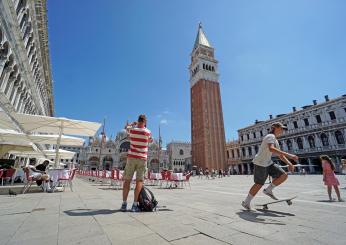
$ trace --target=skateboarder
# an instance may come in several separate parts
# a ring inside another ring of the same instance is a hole
[[[278,164],[274,164],[271,158],[273,154],[277,155],[280,159],[288,165],[289,171],[294,171],[294,165],[287,159],[298,160],[298,158],[296,155],[290,154],[281,150],[277,139],[283,132],[283,130],[288,128],[279,122],[275,122],[271,126],[270,132],[263,139],[260,148],[258,152],[253,160],[254,166],[254,180],[255,184],[251,188],[246,199],[242,202],[242,206],[246,209],[250,211],[251,207],[250,205],[251,201],[264,184],[269,174],[273,179],[272,183],[268,187],[263,190],[263,192],[274,200],[278,200],[273,193],[273,189],[277,186],[284,182],[288,178],[287,174]]]

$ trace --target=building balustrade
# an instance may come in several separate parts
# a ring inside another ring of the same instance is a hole
[[[311,153],[327,151],[342,150],[346,150],[346,144],[338,144],[340,145],[336,145],[322,146],[310,148],[300,149],[294,149],[293,151],[289,151],[297,154]]]

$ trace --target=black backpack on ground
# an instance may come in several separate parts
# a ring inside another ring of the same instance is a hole
[[[144,212],[151,212],[155,210],[157,206],[158,203],[154,196],[154,195],[149,189],[144,186],[143,186],[139,194],[138,203],[139,201],[139,209]]]

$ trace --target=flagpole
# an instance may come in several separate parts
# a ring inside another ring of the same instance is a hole
[[[100,147],[99,160],[99,169],[101,165],[102,167],[102,171],[103,169],[101,158],[102,147],[103,139],[105,134],[104,130],[105,132],[105,117],[103,123],[102,135],[100,143]]]
[[[160,158],[161,144],[161,137],[160,126],[160,122],[159,124],[159,142],[158,157],[158,174],[160,171]]]

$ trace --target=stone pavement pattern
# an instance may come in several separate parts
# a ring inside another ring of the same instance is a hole
[[[159,201],[159,205],[166,207],[157,212],[151,213],[123,213],[118,211],[121,203],[121,191],[97,184],[79,179],[75,179],[75,191],[71,193],[68,187],[64,193],[30,193],[14,197],[0,196],[0,244],[96,244],[100,245],[107,244],[152,244],[172,244],[176,245],[187,244],[209,245],[218,244],[291,244],[299,245],[306,244],[346,244],[346,203],[335,202],[331,203],[327,202],[327,194],[321,176],[290,176],[285,185],[274,190],[278,197],[289,197],[298,195],[292,206],[281,203],[270,206],[271,210],[250,212],[244,211],[240,205],[252,183],[252,176],[232,176],[220,179],[208,180],[192,178],[191,184],[192,188],[178,189],[159,189],[155,186],[151,188]],[[254,204],[271,201],[261,193],[253,202]],[[345,176],[339,176],[342,188],[346,186]],[[346,199],[346,189],[341,189],[342,194]],[[132,193],[129,198],[129,206],[132,205]]]

